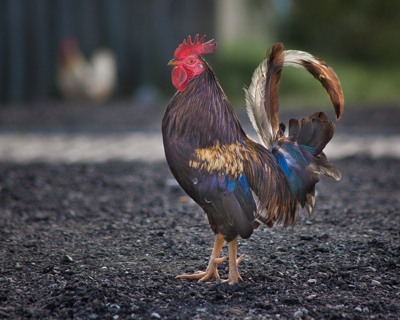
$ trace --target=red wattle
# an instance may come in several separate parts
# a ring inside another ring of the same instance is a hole
[[[172,82],[175,87],[180,91],[182,92],[185,88],[187,84],[188,80],[188,77],[186,72],[183,68],[175,67],[172,72]]]

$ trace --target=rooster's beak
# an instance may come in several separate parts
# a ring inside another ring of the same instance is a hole
[[[177,66],[179,63],[180,62],[174,59],[170,60],[168,63],[168,65],[172,65]]]

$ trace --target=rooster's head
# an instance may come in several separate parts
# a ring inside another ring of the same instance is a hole
[[[205,43],[204,44],[205,34],[199,41],[198,39],[199,35],[196,35],[193,44],[189,35],[187,42],[187,44],[185,39],[182,44],[175,50],[174,57],[168,64],[176,66],[172,72],[172,82],[175,87],[180,91],[184,91],[189,80],[203,72],[204,66],[202,61],[199,56],[202,55],[209,54],[215,51],[217,44],[211,40]]]
[[[68,37],[68,38],[63,39],[59,45],[58,50],[58,57],[59,61],[63,64],[67,64],[70,60],[75,58],[80,52],[78,41],[77,39],[72,37]]]

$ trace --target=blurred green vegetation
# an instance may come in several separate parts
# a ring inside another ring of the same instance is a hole
[[[282,16],[273,37],[276,42],[283,42],[286,48],[310,52],[327,62],[336,72],[342,84],[346,105],[400,105],[400,63],[397,59],[400,54],[400,2],[390,1],[386,2],[365,0],[346,1],[346,0],[330,1],[309,0],[306,2],[292,1],[289,12]],[[238,39],[226,48],[220,48],[218,55],[213,67],[221,84],[233,105],[239,108],[245,106],[243,87],[248,86],[253,72],[265,56],[268,45],[246,39]],[[282,109],[319,106],[323,108],[330,108],[329,98],[319,82],[304,70],[293,68],[284,68],[280,86],[280,98]]]

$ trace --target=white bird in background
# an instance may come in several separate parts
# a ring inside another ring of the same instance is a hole
[[[60,43],[58,52],[57,75],[57,84],[59,91],[63,97],[70,100],[104,102],[108,100],[116,87],[117,81],[117,67],[116,58],[114,54],[110,49],[102,48],[97,49],[93,54],[90,60],[86,59],[79,48],[78,41],[74,38],[66,38]]]

